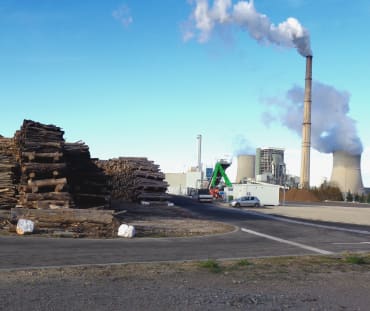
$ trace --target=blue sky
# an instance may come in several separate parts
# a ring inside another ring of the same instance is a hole
[[[89,145],[92,156],[102,158],[122,156],[145,156],[161,165],[163,171],[183,171],[197,164],[197,134],[203,135],[203,163],[213,166],[215,159],[234,154],[237,138],[243,137],[251,148],[268,146],[285,148],[288,173],[299,174],[301,137],[278,121],[267,124],[262,116],[270,109],[266,103],[267,98],[283,98],[293,86],[304,87],[305,60],[296,49],[256,42],[243,27],[216,25],[205,42],[199,42],[195,28],[194,37],[184,41],[185,30],[195,22],[190,18],[195,9],[196,1],[178,0],[117,1],[29,0],[0,0],[0,103],[1,107],[0,134],[11,137],[25,118],[62,127],[67,141],[83,140]],[[364,149],[362,160],[364,184],[370,185],[369,83],[370,63],[370,2],[363,0],[350,2],[338,0],[313,1],[303,0],[254,0],[254,8],[265,15],[276,25],[291,17],[295,18],[309,31],[314,58],[313,79],[350,94],[348,116],[356,121],[355,125]],[[318,184],[323,177],[330,177],[332,156],[312,151],[311,184]],[[208,1],[210,8],[214,1]]]

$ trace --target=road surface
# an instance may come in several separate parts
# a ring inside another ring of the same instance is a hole
[[[235,226],[235,231],[227,234],[201,237],[181,238],[139,238],[130,240],[122,239],[113,239],[107,240],[46,238],[29,236],[15,237],[0,237],[0,269],[6,269],[55,266],[139,262],[217,259],[318,254],[332,254],[346,252],[370,252],[370,228],[338,224],[334,225],[313,223],[306,224],[301,221],[290,221],[285,218],[272,218],[268,215],[259,215],[238,209],[224,208],[212,204],[198,203],[188,198],[178,197],[173,200],[178,205],[198,213],[204,218],[228,223]]]

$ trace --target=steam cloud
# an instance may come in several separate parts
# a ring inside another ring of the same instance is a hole
[[[318,82],[313,82],[312,89],[312,117],[311,134],[312,146],[320,152],[327,153],[331,153],[337,151],[346,151],[351,154],[358,155],[362,153],[363,149],[362,143],[357,134],[356,121],[348,116],[349,110],[349,106],[350,94],[345,91],[340,91],[331,86]],[[286,127],[295,132],[300,136],[302,130],[304,89],[295,85],[286,94],[284,100],[273,98],[266,99],[265,103],[269,105],[271,110],[263,115],[266,124],[276,120]]]
[[[128,27],[129,25],[133,23],[133,17],[131,16],[131,12],[129,7],[126,5],[121,5],[121,6],[112,12],[112,14],[113,18],[119,21],[124,27]]]
[[[289,48],[297,48],[298,52],[303,56],[312,55],[310,44],[310,37],[308,32],[300,23],[297,19],[290,17],[285,21],[277,25],[272,24],[267,16],[256,11],[253,0],[247,1],[240,1],[233,5],[231,0],[213,0],[213,6],[210,6],[208,0],[190,0],[191,3],[195,3],[195,7],[190,18],[190,22],[184,30],[184,40],[188,40],[196,36],[199,42],[206,42],[210,37],[215,27],[220,26],[235,25],[248,32],[252,38],[263,44],[269,43]]]
[[[234,137],[232,142],[234,153],[233,151],[233,156],[246,155],[254,155],[255,153],[255,149],[246,138],[242,135],[238,135]]]

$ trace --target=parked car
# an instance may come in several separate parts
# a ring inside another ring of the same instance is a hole
[[[230,206],[235,207],[248,207],[252,206],[255,207],[259,207],[260,205],[260,200],[255,196],[244,196],[230,202]]]

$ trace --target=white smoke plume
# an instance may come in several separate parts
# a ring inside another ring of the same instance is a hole
[[[246,155],[255,155],[255,152],[256,148],[254,147],[252,147],[252,145],[243,135],[239,134],[234,137],[232,141],[233,151],[233,156]]]
[[[115,10],[112,13],[113,18],[120,22],[124,27],[128,27],[129,25],[133,23],[133,17],[131,16],[131,12],[130,8],[126,5],[122,5]]]
[[[263,44],[273,44],[289,48],[296,48],[302,56],[312,55],[310,44],[310,37],[308,32],[300,23],[297,19],[290,17],[285,21],[277,25],[273,25],[267,16],[256,11],[253,0],[247,1],[240,1],[233,5],[232,0],[214,0],[211,7],[208,0],[192,0],[189,2],[195,6],[190,18],[191,23],[187,24],[193,26],[193,30],[188,27],[184,30],[184,40],[189,40],[190,38],[197,37],[199,42],[207,42],[216,26],[234,25],[248,32],[252,38]]]
[[[362,142],[357,133],[356,125],[356,121],[348,116],[349,110],[349,106],[350,94],[345,91],[340,91],[331,86],[318,82],[313,82],[312,89],[311,123],[311,133],[312,147],[320,152],[327,153],[331,153],[335,151],[346,151],[351,154],[356,155],[361,154],[363,150]],[[265,99],[264,102],[269,105],[269,111],[265,113],[263,117],[266,122],[277,121],[289,129],[301,136],[302,132],[304,88],[294,85],[286,94],[284,99],[273,98]]]

